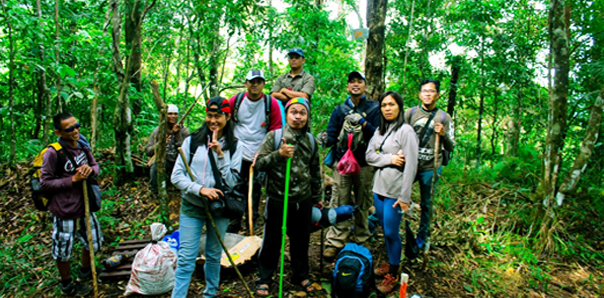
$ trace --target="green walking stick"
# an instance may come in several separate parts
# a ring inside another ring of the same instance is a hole
[[[291,158],[288,158],[286,168],[285,189],[283,217],[282,234],[281,256],[280,261],[280,266],[279,289],[279,298],[282,298],[283,292],[283,280],[284,260],[284,256],[285,242],[286,234],[287,226],[286,228],[287,218],[288,197],[289,189],[290,172],[291,164]]]

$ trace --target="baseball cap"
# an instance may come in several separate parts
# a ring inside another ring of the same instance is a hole
[[[258,70],[253,70],[249,71],[246,77],[246,81],[250,81],[256,78],[263,78],[261,79],[265,80],[264,74],[262,71]]]
[[[361,72],[357,71],[353,71],[349,73],[348,78],[348,82],[349,82],[354,78],[362,78],[366,83],[366,79],[365,75]]]
[[[302,56],[300,57],[305,57],[302,49],[300,48],[292,48],[288,53],[288,57],[291,54],[296,54]]]
[[[179,110],[177,106],[173,104],[168,104],[168,107],[167,112],[170,113],[179,113]]]

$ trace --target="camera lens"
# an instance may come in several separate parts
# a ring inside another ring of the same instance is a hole
[[[221,200],[215,200],[217,201],[212,201],[210,204],[210,210],[215,213],[221,212],[224,207],[224,202]]]

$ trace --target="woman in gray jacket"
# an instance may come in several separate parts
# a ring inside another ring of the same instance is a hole
[[[414,130],[409,124],[404,123],[403,99],[397,92],[389,91],[381,95],[379,102],[381,111],[380,126],[369,143],[366,153],[366,159],[368,164],[376,168],[373,190],[374,194],[374,204],[379,221],[384,231],[384,239],[388,255],[389,262],[374,271],[377,276],[384,276],[384,280],[376,287],[383,293],[390,293],[398,283],[398,272],[402,250],[402,244],[399,232],[399,228],[403,213],[409,210],[411,202],[411,191],[416,173],[418,160],[418,139]]]

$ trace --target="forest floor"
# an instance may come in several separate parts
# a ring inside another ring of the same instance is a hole
[[[561,219],[565,232],[555,238],[559,246],[567,250],[547,257],[537,255],[531,248],[529,236],[533,228],[528,218],[534,208],[529,202],[527,196],[515,188],[499,186],[484,182],[457,183],[447,177],[446,170],[437,195],[432,245],[428,263],[424,266],[422,258],[409,262],[403,261],[402,271],[409,274],[408,298],[415,293],[425,298],[432,297],[604,297],[604,236],[601,226],[602,214],[593,214],[600,227]],[[60,297],[62,292],[58,288],[58,272],[50,254],[51,240],[51,221],[48,214],[36,211],[30,198],[29,179],[25,174],[29,168],[26,164],[17,164],[17,170],[0,169],[0,238],[2,245],[0,249],[0,297]],[[96,255],[98,263],[111,255],[120,240],[150,238],[149,225],[159,219],[158,204],[149,194],[146,178],[138,178],[133,182],[120,186],[114,184],[110,175],[103,172],[100,181],[104,193],[103,209],[98,213],[106,243]],[[328,297],[330,292],[329,279],[333,265],[325,260],[320,268],[320,231],[311,235],[310,267],[312,276],[323,285],[324,289],[313,297]],[[246,291],[232,269],[222,270],[220,297],[247,297]],[[128,280],[115,281],[107,280],[99,283],[100,297],[117,297],[123,294]],[[387,257],[380,228],[376,232],[370,244],[375,264],[386,261]],[[189,297],[201,297],[204,288],[203,267],[198,265],[190,286]],[[180,199],[176,190],[169,193],[171,214],[172,230],[177,229]],[[253,260],[240,268],[249,286],[254,290],[254,281],[257,277],[257,263]],[[283,285],[287,296],[302,297],[301,287],[289,284],[286,277]],[[417,226],[419,212],[415,212],[415,217],[411,219],[413,228]],[[581,242],[580,247],[568,247],[572,241]],[[276,297],[278,286],[274,285],[271,294]],[[289,262],[285,261],[285,272],[289,271]],[[397,291],[388,297],[399,297]],[[575,229],[578,235],[569,236]],[[167,293],[156,297],[170,297]],[[404,240],[404,227],[400,233]],[[418,198],[417,188],[413,198]],[[71,268],[77,268],[76,261]]]

